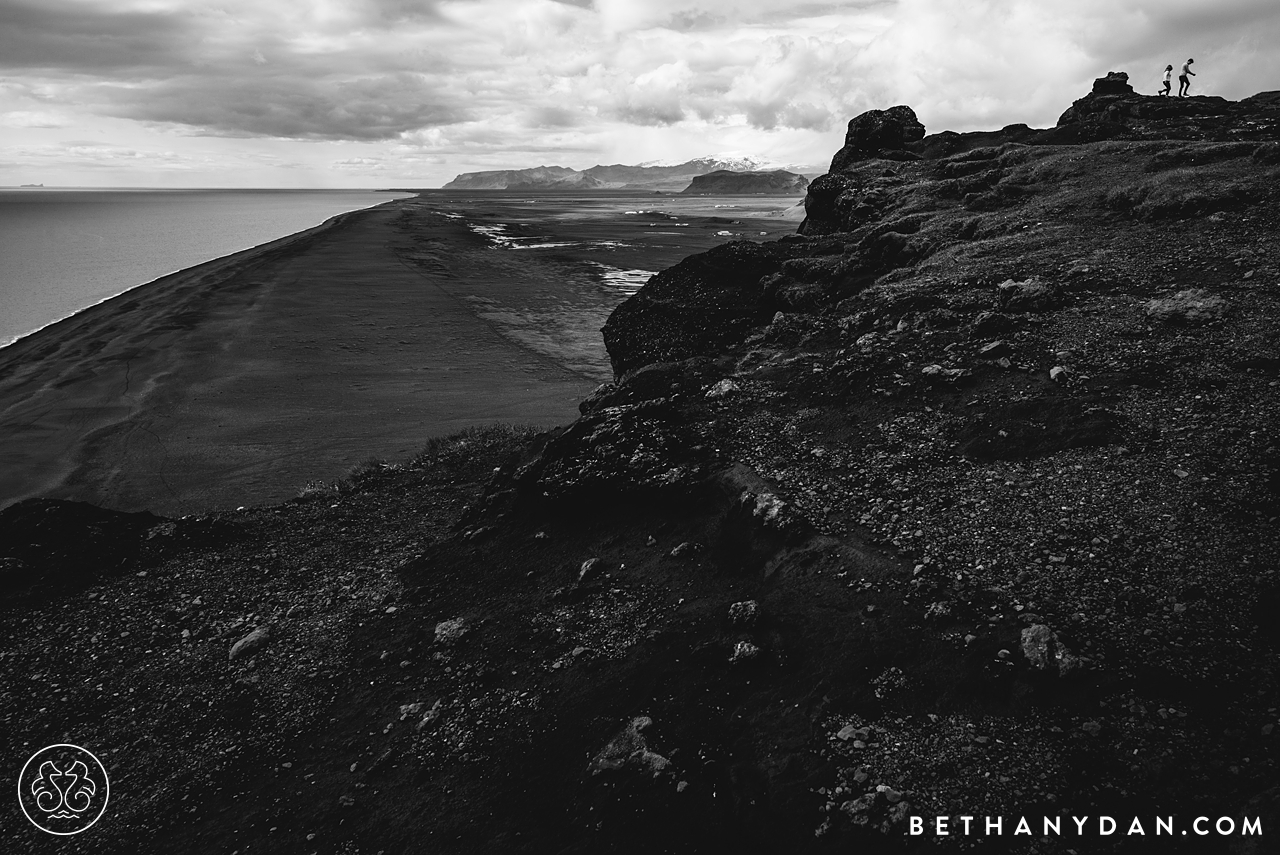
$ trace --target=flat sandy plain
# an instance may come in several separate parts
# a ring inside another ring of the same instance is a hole
[[[588,262],[549,250],[497,251],[459,215],[441,215],[439,202],[421,197],[342,215],[310,230],[164,277],[39,331],[0,352],[0,505],[34,495],[89,501],[110,508],[177,514],[287,500],[309,481],[338,479],[352,466],[373,456],[396,461],[412,456],[431,437],[494,421],[554,426],[576,417],[578,401],[611,375],[597,329],[623,295],[601,287]],[[656,269],[725,239],[723,221],[706,216],[664,243],[641,221],[629,230],[639,239],[612,265]],[[794,228],[795,222],[759,220],[771,238]],[[582,228],[583,219],[565,216],[559,232]],[[612,227],[595,217],[589,227],[599,233]],[[488,204],[494,217],[503,199]]]

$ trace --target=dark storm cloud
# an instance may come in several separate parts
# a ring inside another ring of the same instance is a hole
[[[150,12],[108,12],[89,6],[53,0],[32,3],[21,0],[4,0],[0,5],[0,67],[7,70],[50,69],[87,73],[180,65],[184,63],[182,46],[187,40],[189,20],[185,14]]]
[[[192,11],[172,2],[168,11],[114,11],[106,4],[91,2],[0,0],[0,70],[40,82],[40,87],[58,92],[58,99],[111,116],[186,127],[198,133],[232,137],[274,137],[362,141],[390,139],[413,129],[461,121],[468,116],[461,93],[445,94],[443,82],[454,69],[449,60],[402,34],[442,29],[437,3],[414,0],[365,0],[334,6],[298,6],[295,19],[293,6],[251,3]]]
[[[260,136],[306,139],[387,140],[418,128],[455,123],[468,117],[465,108],[435,99],[423,80],[415,75],[403,74],[348,80],[305,79],[294,76],[265,76],[234,79],[178,78],[148,89],[146,99],[135,99],[133,89],[110,91],[107,96],[119,100],[112,112],[119,116],[152,122],[184,125],[212,135],[239,137]]]

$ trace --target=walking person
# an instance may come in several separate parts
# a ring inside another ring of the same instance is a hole
[[[1182,97],[1188,94],[1189,86],[1189,76],[1196,76],[1194,72],[1190,71],[1190,67],[1194,60],[1190,58],[1183,64],[1179,78],[1180,85],[1179,90],[1178,97]]]
[[[1171,78],[1173,67],[1171,64],[1166,66],[1163,77],[1163,89],[1157,94],[1161,96],[1167,96],[1171,90]]]

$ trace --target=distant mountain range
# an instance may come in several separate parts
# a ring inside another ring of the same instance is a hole
[[[681,191],[687,188],[695,177],[719,171],[749,173],[780,170],[782,166],[751,155],[723,154],[706,156],[675,164],[661,161],[651,161],[635,165],[599,165],[583,170],[557,166],[542,166],[524,169],[485,171],[460,174],[444,185],[444,189],[532,190],[595,189],[632,189]]]

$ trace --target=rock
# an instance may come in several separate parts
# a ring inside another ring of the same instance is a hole
[[[908,144],[921,140],[925,135],[925,129],[911,108],[902,104],[885,110],[869,110],[849,121],[844,146],[833,158],[829,172],[837,173],[854,163],[873,158],[881,158],[897,160],[910,160],[919,159],[917,155],[907,149]]]
[[[886,800],[891,804],[896,804],[901,801],[903,797],[903,793],[887,785],[882,784],[877,786],[877,792],[883,795]]]
[[[1096,95],[1130,95],[1135,93],[1128,81],[1128,75],[1124,72],[1111,72],[1103,77],[1095,79],[1091,92]]]
[[[440,718],[443,710],[443,699],[438,699],[433,705],[431,709],[425,713],[421,720],[415,725],[415,730],[420,731]]]
[[[1058,638],[1056,634],[1045,624],[1032,624],[1021,631],[1021,649],[1030,664],[1038,670],[1044,671],[1052,669],[1060,675],[1065,675],[1081,667],[1082,663]]]
[[[733,625],[747,627],[754,625],[758,617],[759,607],[755,599],[733,603],[729,609],[729,618]]]
[[[1102,731],[1102,726],[1099,722],[1093,721],[1086,721],[1081,726],[1081,730],[1091,736],[1096,736]]]
[[[456,643],[469,629],[464,618],[460,617],[439,622],[435,627],[434,633],[436,643],[447,646]]]
[[[1144,305],[1148,318],[1167,323],[1193,325],[1207,323],[1222,317],[1226,307],[1226,301],[1221,297],[1213,295],[1202,289],[1185,289],[1169,297],[1154,299]]]
[[[972,334],[976,337],[983,337],[1001,334],[1013,331],[1016,325],[1012,318],[1000,313],[986,311],[979,314],[975,319],[971,327]]]
[[[264,647],[271,638],[270,626],[261,626],[239,640],[229,650],[229,660],[233,660],[254,655]]]
[[[586,560],[580,566],[577,577],[577,582],[579,585],[590,584],[602,576],[606,568],[606,564],[602,559],[593,557]]]
[[[999,303],[1002,309],[1020,312],[1043,312],[1057,307],[1061,302],[1058,290],[1052,286],[1033,278],[1024,281],[1006,280],[997,286]]]
[[[850,724],[845,726],[837,733],[837,737],[842,741],[848,741],[853,738],[858,729],[856,725]]]
[[[730,663],[737,664],[756,659],[760,653],[760,648],[756,645],[748,641],[742,640],[736,642],[732,653],[730,657]]]
[[[641,290],[618,306],[610,315],[602,331],[615,375],[620,377],[630,371],[655,362],[680,361],[694,356],[719,354],[727,343],[744,340],[751,329],[765,324],[777,309],[766,297],[761,280],[779,270],[783,261],[805,250],[784,243],[760,244],[749,241],[728,241],[706,252],[689,257],[655,275]]]
[[[1000,340],[995,340],[984,345],[979,349],[978,356],[985,359],[997,359],[1010,354],[1011,350],[1007,342]]]
[[[1059,365],[1052,367],[1049,371],[1049,379],[1055,382],[1064,382],[1069,376],[1070,372],[1066,367]]]
[[[583,416],[597,411],[607,405],[613,398],[619,389],[615,383],[606,382],[598,386],[585,398],[579,404],[579,411]]]
[[[696,551],[696,546],[689,542],[682,542],[673,548],[669,554],[671,558],[678,559],[689,557]]]
[[[591,762],[588,770],[593,776],[608,772],[615,772],[630,769],[648,774],[655,778],[660,776],[670,765],[669,759],[650,750],[642,732],[653,724],[652,719],[647,716],[638,716],[619,731]]]
[[[730,396],[739,392],[741,387],[735,380],[725,378],[716,383],[706,391],[705,397],[712,400],[719,399]]]

